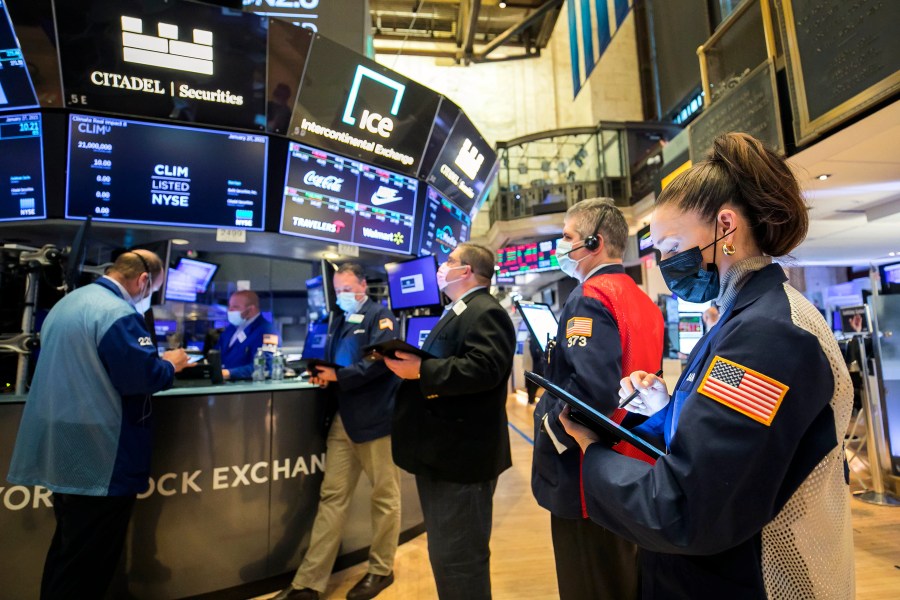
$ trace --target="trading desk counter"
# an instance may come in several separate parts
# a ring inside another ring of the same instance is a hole
[[[218,386],[174,388],[158,394],[154,400],[155,441],[150,487],[137,501],[125,550],[124,575],[114,582],[114,597],[157,599],[181,598],[233,587],[289,572],[297,567],[308,544],[325,465],[325,394],[316,386],[297,381],[259,383],[230,383]],[[12,486],[4,481],[24,404],[23,397],[0,396],[0,526],[4,539],[0,568],[0,588],[8,598],[37,598],[43,561],[55,526],[48,489]],[[371,534],[368,499],[371,489],[363,476],[353,501],[343,537],[340,562],[344,564],[364,559]],[[421,531],[422,517],[412,476],[401,474],[404,537]]]

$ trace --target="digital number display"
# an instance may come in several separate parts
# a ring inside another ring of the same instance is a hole
[[[556,240],[547,240],[539,242],[535,242],[505,247],[497,250],[497,260],[499,275],[515,275],[559,269],[556,253]]]
[[[411,253],[413,228],[418,184],[415,179],[359,162],[290,142],[280,232],[286,234],[357,245],[363,247],[407,254]]]
[[[0,0],[0,111],[27,108],[36,108],[38,104],[22,51],[12,26],[5,2]]]
[[[70,218],[92,217],[100,220],[195,227],[262,230],[265,205],[265,184],[267,137],[259,135],[199,129],[83,115],[70,115],[66,216]]]
[[[39,114],[22,114],[18,115],[0,116],[0,194],[0,221],[36,219],[45,218],[46,214],[43,171],[41,118]]]

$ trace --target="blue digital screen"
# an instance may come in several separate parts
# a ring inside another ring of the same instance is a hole
[[[380,250],[405,254],[411,253],[413,229],[418,183],[415,179],[333,154],[291,142],[289,149],[280,231],[286,234],[344,243]]]
[[[437,269],[435,260],[433,256],[426,256],[403,262],[389,263],[384,265],[388,275],[389,293],[392,310],[431,306],[440,304],[440,292],[437,284],[436,273]]]
[[[268,138],[261,135],[200,129],[119,119],[72,114],[69,123],[68,177],[65,214],[69,218],[92,217],[97,220],[194,227],[262,230],[265,210],[265,182]]]
[[[6,7],[6,3],[0,0],[0,111],[37,107],[38,103],[26,63],[16,36]]]
[[[0,116],[0,186],[0,221],[42,219],[46,216],[42,151],[42,123],[40,114],[21,114],[17,115]]]
[[[325,352],[327,340],[328,326],[327,320],[320,322],[310,322],[302,353],[302,359],[316,358],[321,360],[325,358]]]
[[[442,196],[432,187],[428,186],[426,192],[426,203],[424,209],[419,248],[419,255],[433,254],[436,258],[439,265],[445,262],[450,254],[459,244],[468,240],[471,227],[471,218],[467,213]]]
[[[440,316],[427,316],[425,317],[412,317],[407,320],[407,324],[406,337],[405,341],[411,345],[421,349],[428,336],[439,320]]]

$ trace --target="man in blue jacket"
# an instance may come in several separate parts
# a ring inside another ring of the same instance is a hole
[[[240,290],[230,295],[227,313],[229,324],[222,333],[216,347],[221,353],[223,378],[235,380],[252,378],[253,359],[257,351],[263,344],[264,335],[275,333],[272,324],[261,315],[259,298],[257,294],[250,290]]]
[[[51,490],[57,526],[45,563],[40,598],[103,598],[121,554],[136,495],[148,489],[152,435],[151,422],[151,395],[172,385],[174,375],[188,364],[184,350],[168,351],[160,359],[142,318],[152,293],[162,285],[163,264],[155,254],[144,249],[122,253],[104,277],[67,295],[52,308],[41,330],[41,351],[22,418],[7,480],[18,485],[43,486]]]
[[[347,593],[348,600],[365,600],[374,597],[393,582],[393,563],[400,531],[400,499],[399,472],[392,459],[391,424],[396,392],[400,382],[387,368],[383,362],[364,359],[362,348],[399,337],[399,329],[391,311],[367,298],[365,273],[359,265],[346,262],[337,271],[333,278],[339,310],[332,318],[324,359],[341,367],[337,368],[321,366],[314,367],[311,382],[329,389],[337,399],[338,409],[327,436],[327,466],[320,494],[320,502],[312,530],[309,548],[290,586],[276,596],[275,600],[315,600],[325,590],[340,546],[342,531],[350,501],[362,471],[372,485],[371,511],[373,536],[370,549],[368,573]]]

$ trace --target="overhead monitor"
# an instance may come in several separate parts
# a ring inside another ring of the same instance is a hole
[[[46,217],[43,165],[42,140],[42,123],[40,114],[18,114],[16,115],[0,115],[0,221],[42,219]]]
[[[270,24],[276,22],[282,22],[311,33],[319,33],[339,43],[360,54],[364,54],[366,50],[366,41],[369,34],[369,21],[370,17],[367,0],[242,0],[245,11],[278,18],[270,20]]]
[[[55,0],[55,17],[66,107],[257,130],[265,130],[267,33],[267,18],[242,11],[182,0],[117,3],[99,3],[95,0]]]
[[[440,291],[437,284],[437,268],[435,258],[431,256],[424,256],[407,261],[384,264],[388,277],[390,303],[393,310],[398,310],[439,305],[441,301]]]
[[[459,244],[469,239],[471,227],[471,217],[464,211],[442,196],[432,186],[426,186],[426,195],[423,215],[418,254],[422,255],[431,254],[437,258],[438,265],[444,263],[450,254]]]
[[[288,135],[294,139],[416,177],[440,99],[437,93],[327,38],[316,35],[293,115]]]
[[[289,149],[280,231],[286,234],[350,244],[372,249],[405,254],[411,254],[412,239],[418,182],[413,178],[299,144],[291,141]]]
[[[900,292],[900,263],[883,264],[879,268],[879,272],[881,280],[882,293],[895,293]]]
[[[424,343],[431,331],[440,319],[440,316],[419,316],[407,318],[405,341],[411,345],[421,349]]]
[[[208,228],[262,230],[265,208],[265,184],[268,139],[262,135],[199,129],[95,116],[72,114],[69,123],[68,175],[66,203],[66,218],[82,218],[91,216],[96,220]]]
[[[555,315],[548,304],[526,301],[517,301],[516,305],[532,336],[539,345],[542,351],[546,351],[549,340],[557,336],[559,325]]]
[[[21,48],[16,35],[7,9],[6,2],[0,0],[0,111],[33,108],[38,107],[38,102]]]
[[[559,269],[556,253],[556,239],[508,246],[497,250],[497,267],[500,275],[518,275],[528,273],[534,273]]]
[[[839,310],[841,326],[841,330],[844,334],[865,333],[870,332],[870,326],[867,307],[863,305],[858,306],[853,306],[841,307]]]
[[[186,258],[181,258],[175,268],[168,269],[166,280],[166,287],[165,300],[171,300],[189,302],[196,302],[198,294],[206,293],[209,284],[212,280],[218,268],[217,264]]]
[[[639,257],[642,257],[654,254],[655,248],[651,237],[649,224],[637,232],[638,252]]]
[[[497,159],[496,153],[484,139],[464,113],[460,113],[441,152],[427,177],[427,181],[436,188],[446,197],[470,214],[480,199],[491,176]]]

